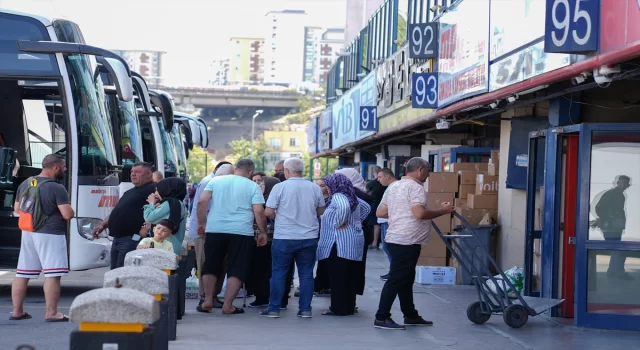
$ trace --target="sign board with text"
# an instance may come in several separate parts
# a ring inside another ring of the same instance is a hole
[[[345,92],[338,101],[335,102],[332,106],[332,137],[333,149],[338,148],[346,144],[356,141],[357,129],[357,121],[359,116],[360,106],[360,90],[358,86]]]
[[[439,24],[436,22],[431,22],[429,23],[418,23],[410,24],[409,29],[409,58],[421,59],[436,58],[438,57],[439,43],[439,34],[438,36]]]
[[[490,35],[490,60],[493,61],[515,50],[544,37],[545,23],[544,24],[545,12],[545,5],[547,0],[509,0],[499,2],[493,1],[490,11],[490,22],[491,26]]]
[[[329,133],[320,133],[318,137],[318,145],[319,151],[323,152],[328,151],[332,149],[331,144],[331,134]]]
[[[600,28],[600,0],[547,0],[546,3],[544,52],[559,53],[579,53],[598,51]],[[615,2],[619,0],[605,0],[609,2]]]
[[[567,54],[562,54],[548,53],[544,52],[544,42],[539,43],[512,54],[492,64],[490,69],[491,75],[489,81],[490,91],[494,91],[499,89],[537,76],[569,65],[571,61],[571,55]]]
[[[360,106],[359,129],[361,131],[378,131],[378,120],[377,111],[375,106]]]
[[[376,72],[374,71],[369,74],[359,83],[360,97],[360,106],[376,106],[377,102],[377,95]],[[356,140],[359,140],[367,136],[374,134],[379,129],[365,129],[357,128]],[[376,126],[378,123],[376,114]]]
[[[377,102],[371,105],[377,105],[378,116],[383,116],[396,110],[408,104],[410,100],[410,91],[411,87],[410,78],[411,67],[409,63],[409,48],[406,44],[390,57],[381,65],[377,69],[376,79],[377,83]]]
[[[613,52],[637,45],[640,41],[640,2],[637,0],[626,0],[606,1],[601,1],[601,5],[600,9],[601,13],[600,34],[598,47],[600,54]]]
[[[330,133],[332,129],[332,109],[333,108],[329,107],[324,111],[322,112],[320,126],[320,133]]]
[[[412,73],[412,108],[429,108],[434,109],[438,108],[438,72],[432,73]]]
[[[445,13],[440,19],[440,45],[438,65],[438,104],[440,108],[468,97],[477,95],[488,91],[489,43],[489,0],[462,1],[454,8]]]

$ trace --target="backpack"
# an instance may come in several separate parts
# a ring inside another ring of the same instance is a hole
[[[27,187],[22,194],[19,203],[19,220],[18,225],[20,229],[24,231],[35,232],[40,229],[48,217],[42,210],[40,202],[40,194],[39,189],[42,184],[53,181],[54,180],[43,180],[39,181],[34,177],[30,177],[25,181],[29,181]]]

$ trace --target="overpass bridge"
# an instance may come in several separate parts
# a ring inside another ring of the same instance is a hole
[[[295,91],[275,91],[253,90],[250,88],[171,88],[163,87],[162,90],[169,93],[173,96],[175,105],[186,105],[191,104],[197,108],[236,107],[277,108],[283,108],[292,109],[298,107],[298,98],[303,95]]]

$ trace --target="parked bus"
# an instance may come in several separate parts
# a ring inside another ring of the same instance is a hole
[[[0,9],[0,109],[2,116],[0,155],[0,192],[2,196],[0,212],[0,265],[16,266],[20,246],[21,232],[18,228],[18,217],[13,211],[16,189],[23,180],[40,173],[44,156],[50,153],[62,154],[66,160],[67,172],[62,182],[68,191],[76,216],[68,221],[69,266],[72,271],[109,266],[110,241],[106,238],[92,239],[92,226],[108,216],[118,199],[119,174],[123,170],[118,158],[117,138],[107,111],[105,90],[114,92],[121,101],[130,102],[133,98],[132,76],[125,62],[118,56],[106,50],[86,45],[81,31],[75,23],[61,19],[50,20],[42,17]],[[113,82],[113,86],[104,86],[98,75],[98,64],[109,72]],[[140,151],[132,131],[130,142],[134,159],[139,156]],[[124,120],[124,124],[130,128],[131,124]]]

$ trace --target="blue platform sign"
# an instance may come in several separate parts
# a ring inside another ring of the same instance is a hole
[[[412,73],[412,108],[425,108],[434,109],[438,108],[438,75],[437,71],[432,73]]]
[[[361,131],[378,131],[378,125],[377,106],[360,106],[359,129]]]
[[[600,28],[600,0],[546,0],[544,51],[552,53],[580,53],[598,51]]]

